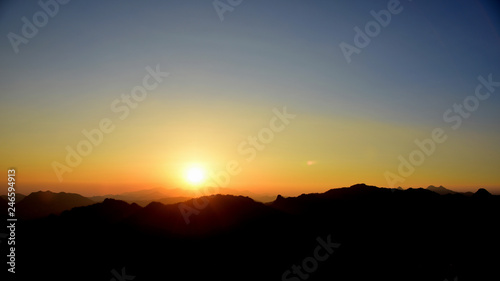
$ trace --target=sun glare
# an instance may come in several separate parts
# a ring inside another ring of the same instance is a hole
[[[201,184],[205,180],[206,174],[203,168],[202,168],[198,166],[193,166],[195,167],[190,167],[186,172],[186,179],[188,183],[195,185]]]

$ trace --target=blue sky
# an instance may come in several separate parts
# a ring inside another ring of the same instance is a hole
[[[214,83],[213,79],[221,76],[236,83],[270,83],[283,89],[281,95],[290,95],[288,88],[309,89],[309,94],[320,99],[339,98],[347,102],[360,100],[382,107],[405,107],[410,119],[424,110],[437,110],[448,105],[454,96],[468,95],[477,75],[498,72],[500,59],[498,29],[498,16],[492,10],[494,5],[487,1],[435,1],[431,3],[402,1],[403,12],[393,16],[391,21],[361,54],[354,55],[352,64],[346,64],[338,44],[344,41],[352,44],[355,26],[362,26],[372,19],[368,11],[386,8],[387,1],[244,1],[232,12],[224,13],[225,22],[220,21],[210,1],[113,1],[97,2],[69,1],[27,45],[20,45],[20,55],[14,55],[8,40],[2,40],[2,59],[4,67],[1,84],[5,87],[23,76],[28,76],[32,79],[57,76],[66,81],[66,76],[81,77],[89,85],[105,85],[114,81],[112,77],[132,77],[146,65],[160,60],[172,70],[185,71],[191,81],[209,79],[217,88],[228,82]],[[22,15],[29,17],[41,8],[33,1],[23,1],[22,5],[12,1],[4,4],[2,9],[9,12],[2,17],[1,32],[20,32]],[[254,93],[250,99],[268,99],[267,93]],[[318,111],[317,104],[313,103],[308,109]]]

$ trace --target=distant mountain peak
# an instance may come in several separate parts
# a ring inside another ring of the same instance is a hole
[[[476,193],[473,194],[473,197],[484,198],[492,196],[492,194],[485,189],[483,188],[481,188],[477,190]]]
[[[456,194],[457,192],[450,190],[440,185],[439,187],[438,187],[431,185],[426,188],[426,189],[432,191],[441,195],[452,194]]]
[[[107,198],[100,204],[107,206],[117,206],[126,205],[130,205],[130,204],[126,202],[121,200],[117,200],[112,198]]]
[[[48,190],[46,191],[40,191],[31,193],[18,203],[19,211],[18,213],[20,217],[27,219],[37,218],[47,216],[50,214],[54,214],[58,215],[64,211],[77,207],[92,205],[94,202],[87,198],[75,193],[68,193],[62,192],[56,193]]]
[[[277,195],[275,200],[272,202],[279,204],[283,202],[286,202],[286,198],[284,197],[280,194],[278,195]]]
[[[354,189],[359,188],[363,188],[370,187],[364,183],[357,183],[359,184],[355,184],[349,187],[352,188],[356,188]]]

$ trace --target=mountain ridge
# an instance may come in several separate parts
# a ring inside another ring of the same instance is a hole
[[[490,256],[500,250],[498,238],[500,231],[495,227],[500,211],[500,198],[481,189],[476,192],[477,196],[458,194],[441,195],[426,189],[393,190],[360,184],[349,187],[291,197],[277,196],[275,201],[263,204],[245,196],[223,195],[204,196],[169,205],[153,202],[144,207],[113,199],[106,199],[100,203],[73,208],[60,214],[23,222],[18,228],[19,242],[18,253],[23,259],[23,265],[33,269],[22,274],[45,272],[56,262],[59,266],[57,271],[51,271],[55,280],[63,280],[92,260],[92,266],[80,271],[75,280],[92,280],[92,276],[110,276],[110,269],[127,266],[127,272],[144,280],[153,280],[167,271],[172,280],[234,280],[235,275],[240,280],[279,280],[290,267],[311,256],[319,238],[333,241],[340,246],[319,268],[310,280],[371,280],[384,276],[386,280],[443,280],[451,263],[460,269],[461,280],[483,280],[478,275],[492,276],[496,272],[498,261]],[[185,220],[182,207],[190,211],[189,221]],[[146,255],[148,248],[158,254]],[[411,272],[411,279],[401,277]],[[21,280],[30,280],[20,275]]]
[[[21,210],[18,215],[22,218],[27,219],[38,218],[53,214],[58,215],[73,208],[87,206],[97,203],[101,203],[109,199],[119,200],[130,204],[134,203],[144,208],[153,202],[159,202],[165,205],[176,204],[190,202],[194,199],[207,197],[212,195],[197,197],[163,197],[165,192],[169,192],[169,189],[157,188],[149,189],[123,193],[122,195],[116,195],[112,197],[103,196],[93,197],[87,197],[74,193],[43,191],[34,192],[18,201],[16,204]],[[441,186],[439,187],[430,186],[426,188],[392,189],[368,185],[361,183],[347,187],[333,188],[321,193],[305,193],[295,197],[284,197],[278,194],[274,199],[265,203],[272,206],[285,201],[295,201],[306,200],[313,201],[317,199],[340,199],[347,200],[355,198],[359,200],[372,200],[393,194],[401,194],[403,199],[406,196],[442,196],[449,195],[481,197],[497,196],[491,194],[485,189],[481,188],[475,193],[468,194],[456,192],[445,188]],[[224,195],[243,196],[243,195],[224,194]],[[178,189],[174,189],[175,192],[183,192]],[[249,196],[246,196],[257,202],[260,202]],[[221,189],[223,192],[229,190]],[[479,191],[481,195],[476,195]],[[160,196],[161,198],[153,199]],[[233,194],[234,190],[230,190]],[[219,193],[216,195],[223,195]]]
[[[16,204],[16,208],[17,210],[16,215],[23,219],[32,219],[45,217],[52,214],[57,215],[61,214],[64,211],[77,207],[86,206],[94,204],[92,200],[75,193],[70,193],[62,192],[56,193],[49,191],[38,191],[30,194]]]

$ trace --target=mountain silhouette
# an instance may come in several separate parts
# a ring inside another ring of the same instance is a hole
[[[127,192],[119,194],[109,194],[101,196],[94,196],[88,198],[96,202],[102,202],[107,198],[125,201],[132,203],[138,201],[149,201],[158,200],[163,198],[174,197],[187,197],[191,198],[193,196],[183,196],[189,192],[176,188],[169,189],[165,188],[157,187],[156,188],[146,189],[137,191]]]
[[[142,207],[144,207],[153,202],[158,202],[166,205],[178,203],[187,201],[188,200],[193,199],[190,197],[164,197],[166,198],[139,200],[128,200],[125,202],[134,203],[135,203]]]
[[[128,219],[127,223],[140,226],[143,229],[148,229],[160,231],[164,234],[180,236],[184,237],[189,236],[197,236],[221,232],[225,230],[249,225],[253,221],[269,219],[278,214],[275,210],[267,206],[248,197],[228,195],[212,195],[186,201],[181,204],[164,205],[155,201],[147,206]],[[206,207],[202,209],[198,215],[189,216],[189,223],[187,223],[185,218],[180,211],[180,206],[184,210],[197,210],[196,202],[209,202]]]
[[[22,200],[27,196],[20,193],[16,193],[15,196],[15,201],[18,202]],[[8,200],[8,195],[1,195],[0,197],[5,200]]]
[[[55,193],[48,191],[40,191],[31,193],[18,203],[16,204],[17,216],[23,219],[29,219],[45,217],[51,214],[59,214],[64,211],[76,207],[87,206],[95,203],[91,200],[78,194],[61,192],[59,193]]]
[[[474,198],[491,198],[492,196],[492,194],[485,189],[483,188],[481,188],[477,190],[473,195]]]
[[[69,211],[65,211],[61,214],[60,218],[68,222],[72,223],[78,221],[83,221],[83,220],[96,222],[97,221],[107,223],[112,223],[120,221],[132,215],[141,209],[141,207],[134,203],[130,204],[126,202],[118,200],[112,199],[105,199],[103,202],[95,204],[89,206],[77,207],[74,208]]]
[[[51,276],[51,280],[87,280],[101,279],[110,280],[115,277],[110,271],[122,272],[123,267],[129,275],[141,280],[258,280],[443,280],[454,274],[461,280],[497,280],[500,276],[498,271],[500,244],[500,231],[497,226],[500,204],[499,197],[478,189],[475,197],[458,194],[441,195],[426,189],[395,190],[360,184],[333,190],[322,193],[305,194],[295,197],[277,196],[273,202],[264,204],[247,197],[230,195],[211,195],[167,205],[155,201],[144,207],[118,200],[106,199],[101,203],[73,208],[58,215],[51,215],[41,219],[24,221],[17,230],[19,242],[18,250],[19,264],[31,270],[21,270],[18,276],[22,280],[31,280],[38,276]],[[321,244],[317,241],[329,241],[337,245],[325,260],[317,261],[314,270],[304,271],[313,267],[314,250]],[[193,211],[187,224],[181,209]],[[303,275],[292,274],[300,266]],[[449,272],[452,267],[458,272]]]
[[[442,186],[436,187],[432,185],[431,185],[427,187],[427,190],[429,190],[437,193],[441,195],[452,194],[456,194],[457,192],[447,189],[446,188]]]
[[[152,202],[160,202],[166,204],[172,204],[186,201],[192,198],[195,198],[203,196],[216,195],[214,194],[203,194],[199,191],[182,189],[180,188],[169,188],[155,187],[157,188],[146,189],[137,191],[127,192],[119,194],[110,194],[99,196],[88,197],[95,202],[101,202],[108,198],[125,201],[131,203],[136,203],[141,206],[145,206]],[[206,189],[209,190],[216,190],[218,194],[239,196],[240,195],[249,197],[257,201],[264,202],[272,202],[274,197],[264,194],[258,194],[248,191],[242,191],[228,188]]]

